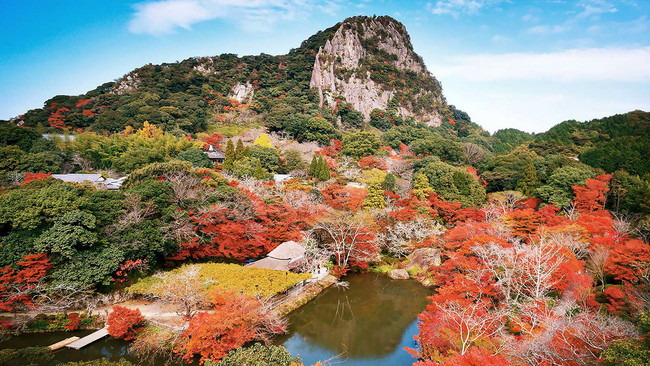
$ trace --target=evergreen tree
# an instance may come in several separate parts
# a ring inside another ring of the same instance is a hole
[[[265,174],[264,170],[261,165],[261,163],[259,159],[255,159],[257,160],[256,167],[254,173],[255,178],[260,179],[260,180],[265,178]]]
[[[381,188],[385,191],[394,191],[396,182],[396,176],[393,174],[387,174],[383,181],[381,185],[382,186]]]
[[[243,158],[246,154],[245,149],[243,143],[241,139],[238,139],[236,147],[234,156],[234,160],[239,160]]]
[[[413,195],[417,197],[418,199],[422,200],[426,200],[430,194],[433,190],[430,185],[427,177],[425,174],[419,173],[414,177],[413,184]]]
[[[527,196],[531,196],[535,193],[536,189],[539,185],[539,183],[536,170],[533,164],[532,158],[528,157],[524,166],[522,174],[517,184],[517,190],[523,193]]]
[[[368,193],[363,203],[363,206],[365,210],[372,209],[382,209],[386,207],[386,203],[385,198],[383,192],[384,192],[379,182],[376,182],[369,185]]]
[[[223,170],[229,171],[232,170],[234,161],[235,159],[235,154],[234,145],[231,139],[229,139],[226,146],[225,155],[223,166],[222,165]]]
[[[325,158],[321,157],[320,159],[318,171],[318,179],[321,181],[326,181],[330,179],[331,175],[327,162]]]
[[[313,177],[316,177],[316,171],[318,163],[318,155],[314,155],[310,163],[309,170],[309,175]]]

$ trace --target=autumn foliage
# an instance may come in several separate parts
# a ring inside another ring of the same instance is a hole
[[[34,306],[33,297],[33,291],[36,290],[47,274],[47,271],[53,267],[48,257],[44,254],[32,254],[26,256],[18,262],[16,268],[9,266],[0,269],[0,309],[4,311],[14,311],[18,305]]]
[[[580,213],[572,218],[563,215],[552,205],[538,208],[539,201],[532,199],[511,204],[484,208],[483,215],[470,215],[457,220],[459,210],[451,210],[432,193],[427,204],[416,198],[398,201],[399,210],[392,213],[394,218],[404,220],[417,214],[436,215],[455,225],[443,234],[441,244],[443,264],[431,274],[438,287],[430,305],[420,316],[419,350],[414,351],[419,366],[438,365],[521,364],[561,364],[566,365],[595,364],[599,354],[614,340],[628,337],[634,332],[626,324],[597,312],[601,305],[610,312],[633,311],[633,288],[629,285],[639,283],[650,271],[650,246],[641,240],[628,238],[614,230],[611,215],[603,209],[610,176],[601,176],[590,180],[583,186],[574,186],[575,196],[574,203]],[[596,296],[604,288],[595,285],[610,277],[624,286],[607,286],[602,295]],[[576,314],[568,318],[559,308],[573,304]],[[603,253],[599,262],[593,253]]]
[[[108,332],[112,337],[127,340],[131,340],[135,338],[137,333],[144,328],[145,319],[142,315],[139,309],[130,309],[118,305],[114,305],[107,321]]]
[[[186,361],[192,362],[196,354],[201,357],[199,363],[203,364],[206,360],[219,361],[231,350],[238,348],[252,340],[268,340],[269,335],[285,331],[285,325],[273,317],[269,311],[263,308],[260,302],[243,294],[217,289],[212,294],[213,311],[200,313],[192,318],[187,329],[183,334],[184,340],[174,351],[181,354]]]

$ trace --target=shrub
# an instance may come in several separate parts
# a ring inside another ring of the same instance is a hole
[[[6,349],[0,350],[0,365],[33,365],[50,364],[53,359],[53,353],[46,347],[25,347],[27,348],[15,349]]]
[[[137,332],[143,329],[145,320],[139,309],[132,310],[118,305],[115,305],[107,320],[108,332],[112,337],[126,340],[130,340],[135,338]]]
[[[294,359],[288,351],[284,347],[272,345],[266,346],[256,342],[253,346],[237,349],[229,352],[225,358],[218,364],[222,366],[289,366],[293,364],[300,364],[300,358]],[[217,364],[209,360],[205,365],[212,366]]]

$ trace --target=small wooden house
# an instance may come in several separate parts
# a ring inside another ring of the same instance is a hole
[[[212,145],[208,145],[208,146],[207,150],[204,150],[204,152],[210,160],[211,162],[216,163],[223,163],[225,159],[225,155],[224,152]]]

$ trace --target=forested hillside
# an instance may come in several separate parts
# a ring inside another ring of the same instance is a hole
[[[444,99],[441,86],[412,48],[405,26],[390,17],[353,17],[318,33],[285,55],[199,57],[168,64],[144,66],[80,96],[54,96],[41,107],[0,125],[0,309],[14,313],[38,307],[67,314],[56,324],[30,318],[0,317],[2,327],[13,331],[78,330],[67,310],[85,311],[83,318],[92,321],[91,310],[110,296],[143,296],[174,308],[183,327],[164,330],[134,310],[115,306],[111,336],[134,341],[131,352],[146,358],[152,355],[187,361],[237,363],[236,358],[283,351],[264,346],[246,347],[254,340],[268,341],[287,327],[263,302],[324,268],[338,280],[353,272],[398,270],[436,289],[419,323],[419,348],[412,351],[418,365],[535,364],[593,365],[648,361],[648,307],[650,303],[650,112],[636,111],[586,122],[564,121],[543,134],[531,134],[512,128],[489,133]],[[263,258],[281,244],[292,241],[305,248],[305,262],[293,269],[307,274],[292,276],[270,270],[253,273],[238,265]],[[92,174],[98,180],[124,178],[118,190],[89,182],[65,181],[58,173]],[[410,265],[413,252],[438,253],[438,263]],[[224,161],[210,160],[210,148],[224,152]],[[300,362],[283,353],[282,365]]]

